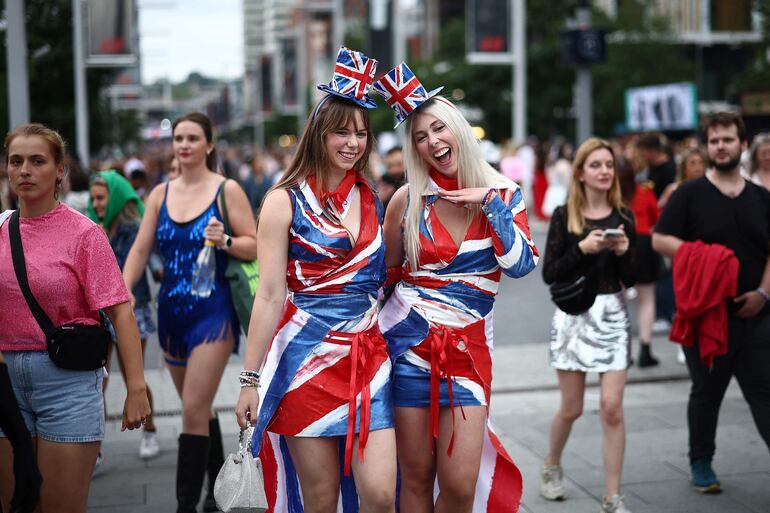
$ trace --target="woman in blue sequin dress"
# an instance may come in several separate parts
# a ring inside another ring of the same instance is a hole
[[[236,351],[240,329],[224,273],[229,255],[246,260],[256,259],[256,229],[247,197],[238,184],[216,173],[217,163],[210,120],[204,114],[190,113],[179,118],[173,125],[173,149],[181,168],[181,176],[176,180],[157,186],[149,196],[141,226],[124,268],[124,279],[130,290],[138,279],[155,244],[164,258],[164,275],[158,298],[158,333],[165,360],[182,402],[182,432],[180,436],[176,488],[179,513],[195,511],[207,466],[211,469],[208,479],[212,481],[212,471],[222,462],[221,437],[216,419],[212,414],[212,403],[230,353]],[[205,298],[191,295],[192,267],[206,239],[216,244],[216,276],[210,296]],[[216,200],[224,190],[233,237],[225,235],[222,220],[221,203]],[[212,458],[209,462],[210,441]]]

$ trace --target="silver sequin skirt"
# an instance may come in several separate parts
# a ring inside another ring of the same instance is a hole
[[[595,303],[588,311],[579,315],[571,315],[557,309],[553,317],[551,333],[549,358],[551,366],[555,369],[588,372],[601,372],[626,370],[630,364],[631,341],[630,325],[624,292],[597,295]]]

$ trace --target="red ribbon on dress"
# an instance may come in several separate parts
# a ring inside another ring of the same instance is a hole
[[[357,410],[357,389],[361,386],[361,411],[359,431],[359,459],[363,460],[365,447],[368,440],[370,426],[371,408],[371,398],[370,381],[371,377],[367,373],[369,356],[373,345],[373,330],[378,330],[376,323],[371,329],[353,334],[350,353],[351,365],[350,380],[348,398],[348,423],[344,461],[344,475],[350,475]],[[339,332],[329,332],[337,336],[350,336],[351,334]]]
[[[384,287],[388,287],[396,284],[401,281],[402,277],[402,272],[403,266],[395,266],[393,267],[387,267],[387,277],[385,282]]]
[[[443,327],[431,332],[431,366],[430,389],[430,427],[429,431],[431,452],[434,448],[434,439],[438,439],[439,431],[440,385],[440,378],[446,378],[448,387],[449,405],[453,422],[453,428],[447,453],[450,457],[452,453],[454,440],[454,428],[455,416],[452,384],[454,377],[452,370],[453,365],[452,354],[452,349],[462,343],[465,350],[469,349],[469,342],[467,336],[462,330]],[[467,418],[460,403],[461,412],[464,420]]]
[[[432,180],[442,189],[451,191],[458,190],[459,186],[457,176],[451,177],[447,176],[431,167],[429,173]]]
[[[337,213],[343,213],[345,204],[352,189],[358,181],[358,174],[352,169],[347,171],[342,180],[334,191],[321,190],[317,193],[317,186],[316,175],[309,176],[306,180],[308,184],[316,195],[320,194],[319,203],[324,207],[328,202],[333,206]]]

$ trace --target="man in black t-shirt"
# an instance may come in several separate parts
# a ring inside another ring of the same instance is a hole
[[[676,165],[663,143],[663,136],[658,133],[649,133],[641,136],[637,142],[636,145],[640,155],[648,166],[646,171],[648,180],[655,194],[656,198],[659,198],[667,186],[675,180],[676,176]]]
[[[746,129],[740,116],[728,113],[719,113],[711,117],[706,124],[705,137],[711,167],[704,177],[682,184],[673,194],[654,229],[653,248],[667,257],[673,257],[683,242],[697,240],[710,244],[720,244],[732,250],[739,261],[737,296],[728,302],[728,346],[726,355],[716,357],[711,369],[701,361],[697,341],[694,347],[684,349],[692,384],[688,405],[689,453],[693,485],[702,492],[711,493],[722,491],[711,464],[715,449],[715,436],[720,405],[733,373],[737,378],[761,436],[770,448],[770,308],[767,304],[770,294],[770,192],[745,180],[740,173],[740,158],[747,145]]]

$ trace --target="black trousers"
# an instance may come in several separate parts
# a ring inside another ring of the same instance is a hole
[[[715,440],[719,410],[723,398],[732,376],[735,375],[744,396],[749,405],[753,418],[761,436],[770,450],[770,314],[762,313],[752,319],[742,319],[730,317],[728,328],[728,354],[716,358],[711,370],[701,361],[697,344],[690,348],[684,347],[689,372],[692,382],[688,405],[689,447],[689,457],[691,462],[702,459],[712,460],[715,450]]]

